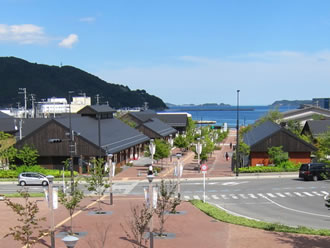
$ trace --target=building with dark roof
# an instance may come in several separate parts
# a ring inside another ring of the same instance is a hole
[[[294,120],[299,121],[303,126],[307,120],[313,120],[315,116],[321,116],[326,119],[326,118],[330,118],[330,110],[329,110],[314,106],[309,106],[304,108],[287,111],[282,113],[283,118],[282,119],[285,123],[285,121]]]
[[[173,135],[178,132],[177,131],[177,130],[173,128],[169,125],[161,121],[157,118],[152,118],[136,127],[140,131],[144,134],[153,139],[159,138],[164,139],[165,139],[171,135]]]
[[[297,163],[311,163],[311,152],[318,150],[312,145],[306,142],[295,135],[283,127],[275,123],[270,121],[266,121],[248,132],[243,136],[243,142],[250,146],[250,166],[263,165],[268,165],[269,163],[268,148],[282,146],[283,151],[288,153],[290,161]]]
[[[1,111],[0,112],[0,118],[13,118],[13,117]]]
[[[144,149],[144,144],[151,140],[147,136],[132,128],[116,118],[112,118],[113,109],[107,108],[99,109],[88,106],[81,110],[81,115],[64,115],[55,119],[24,119],[20,120],[8,119],[0,119],[0,131],[6,131],[15,135],[17,141],[15,145],[19,150],[26,144],[38,150],[39,156],[38,163],[48,168],[54,168],[61,169],[65,160],[70,157],[69,141],[70,125],[71,121],[71,129],[74,134],[74,141],[71,149],[74,153],[74,160],[75,170],[83,171],[83,163],[80,161],[88,161],[95,157],[106,157],[109,153],[113,154],[113,161],[118,165],[124,164],[140,156]],[[60,142],[50,143],[53,138]]]
[[[307,121],[304,126],[301,133],[305,135],[309,136],[313,139],[315,139],[329,131],[330,131],[330,120],[313,120],[311,121]]]
[[[157,113],[157,118],[171,126],[181,133],[185,131],[186,131],[188,123],[188,113],[172,113],[160,112],[162,113]]]

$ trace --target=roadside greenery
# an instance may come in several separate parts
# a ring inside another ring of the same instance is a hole
[[[4,197],[9,198],[21,198],[25,196],[22,196],[22,194],[18,192],[19,193],[9,193],[3,194]],[[29,193],[29,198],[34,197],[43,197],[46,195],[43,193]]]
[[[282,166],[284,167],[278,166],[252,166],[239,168],[239,172],[242,173],[258,173],[277,172],[295,172],[299,171],[300,165],[300,164],[295,165],[291,162],[289,160],[288,162],[290,163],[284,163],[288,166]],[[292,166],[291,164],[292,163]]]
[[[330,236],[330,230],[326,229],[318,229],[318,230],[310,228],[299,226],[301,227],[292,227],[276,223],[269,223],[246,218],[232,215],[214,206],[207,203],[203,203],[202,201],[198,200],[191,200],[190,202],[195,206],[208,215],[215,219],[220,221],[244,226],[254,228],[277,232],[294,233],[326,236]]]
[[[288,161],[289,157],[288,158],[288,153],[283,151],[282,148],[282,146],[276,147],[275,146],[273,147],[268,148],[268,154],[270,162],[277,166],[278,165],[279,165],[283,162],[284,162]]]

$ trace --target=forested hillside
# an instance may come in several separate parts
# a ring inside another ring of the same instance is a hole
[[[18,94],[19,88],[26,88],[29,95],[32,93],[36,95],[37,100],[53,97],[68,97],[68,91],[74,91],[76,96],[79,93],[86,93],[86,95],[92,97],[92,101],[95,102],[95,97],[97,93],[101,96],[100,103],[108,101],[111,107],[117,108],[128,107],[140,107],[144,105],[144,102],[148,102],[149,108],[154,109],[162,109],[166,108],[165,103],[159,98],[149,94],[144,90],[138,90],[132,91],[126,86],[108,83],[101,79],[91,74],[71,66],[53,66],[31,63],[21,59],[13,57],[0,57],[0,83],[1,87],[0,94],[0,106],[3,107],[17,106],[17,101],[23,105],[23,96]]]

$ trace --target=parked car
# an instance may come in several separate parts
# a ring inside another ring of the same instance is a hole
[[[20,186],[31,185],[38,185],[47,186],[49,182],[46,176],[40,173],[32,172],[22,172],[18,177],[18,182]]]
[[[303,178],[305,180],[311,180],[316,181],[320,179],[325,179],[330,177],[330,167],[323,163],[310,163],[308,164],[302,164],[299,170],[299,178]]]

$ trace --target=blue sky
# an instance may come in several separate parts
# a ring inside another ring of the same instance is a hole
[[[52,65],[72,65],[98,76],[108,82],[126,85],[132,89],[143,89],[167,102],[178,104],[187,103],[222,103],[236,104],[236,90],[240,89],[240,104],[245,105],[265,105],[277,100],[311,99],[315,97],[330,97],[330,1],[324,0],[307,1],[255,0],[227,1],[189,0],[171,1],[123,0],[71,1],[55,0],[0,0],[1,7],[0,24],[0,56],[15,56],[33,62]]]

